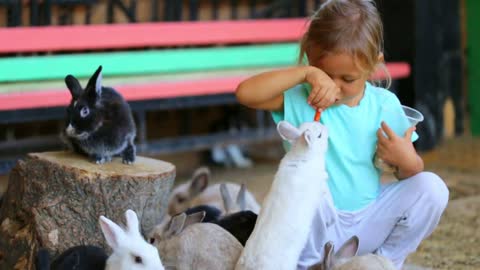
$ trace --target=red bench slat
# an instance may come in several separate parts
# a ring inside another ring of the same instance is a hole
[[[173,98],[185,96],[196,96],[229,93],[233,93],[237,86],[245,77],[240,76],[236,77],[218,78],[199,80],[171,82],[163,82],[147,84],[129,85],[119,85],[115,88],[120,91],[127,101],[133,101],[155,99]],[[63,106],[67,106],[70,100],[70,95],[66,88],[63,89],[29,92],[0,94],[0,110],[11,110]],[[387,63],[387,67],[393,79],[398,79],[410,76],[410,67],[408,63],[398,63]],[[373,77],[373,79],[380,79],[385,77],[383,72],[379,71]],[[182,88],[182,91],[177,90]]]
[[[409,64],[405,62],[388,62],[390,63],[386,63],[387,70],[388,70],[392,79],[399,79],[409,77],[411,73],[411,68]],[[372,75],[371,79],[374,80],[381,80],[386,78],[386,75],[384,71],[380,69]]]
[[[223,44],[256,43],[297,41],[305,29],[306,19],[266,19],[264,20],[214,21],[192,22],[170,22],[148,23],[87,25],[32,27],[0,28],[0,53],[38,52],[51,51],[72,51],[85,50],[139,48],[162,46],[200,45]]]
[[[166,82],[146,84],[130,85],[119,85],[114,87],[129,101],[144,100],[166,98],[172,98],[186,96],[211,95],[211,94],[232,93],[241,80],[245,77],[231,77],[225,78],[172,82]],[[26,92],[6,94],[0,95],[0,110],[9,110],[46,107],[65,106],[70,102],[71,97],[68,90],[65,88],[63,89],[56,89],[34,92]],[[177,90],[182,88],[182,91]]]

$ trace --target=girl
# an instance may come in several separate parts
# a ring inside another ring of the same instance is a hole
[[[312,121],[316,110],[322,112],[321,122],[329,128],[329,148],[326,158],[326,166],[329,177],[328,183],[331,195],[324,199],[313,222],[310,237],[299,260],[298,269],[305,269],[322,260],[324,243],[332,240],[335,246],[340,246],[354,234],[360,238],[359,254],[374,253],[387,256],[400,270],[408,254],[415,251],[423,239],[430,235],[438,223],[448,201],[448,190],[442,179],[430,172],[423,172],[424,166],[422,158],[417,154],[412,142],[419,138],[413,127],[399,133],[401,120],[389,122],[390,126],[381,120],[385,118],[385,108],[401,112],[401,104],[395,95],[366,81],[378,67],[383,67],[383,26],[376,8],[372,0],[331,0],[325,2],[311,19],[308,29],[301,40],[299,62],[309,61],[306,65],[263,73],[243,81],[237,88],[236,95],[240,103],[251,108],[270,110],[275,121],[286,120],[297,126],[306,121]],[[383,186],[380,181],[381,171],[376,169],[372,161],[375,154],[385,162],[396,167],[395,176],[400,180]]]

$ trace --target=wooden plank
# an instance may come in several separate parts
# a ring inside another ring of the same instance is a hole
[[[115,88],[129,101],[172,98],[188,96],[195,96],[210,95],[228,93],[233,93],[240,82],[248,76],[236,76],[216,78],[201,79],[185,81],[157,82],[130,85],[126,84],[122,85],[116,85]],[[47,89],[43,91],[28,92],[10,93],[0,94],[0,110],[9,110],[46,107],[67,106],[70,100],[70,93],[64,88],[59,89]],[[387,63],[387,68],[394,79],[398,79],[408,76],[410,69],[408,63]],[[376,78],[380,80],[383,73],[376,73]]]
[[[409,64],[405,62],[389,62],[391,63],[386,63],[386,67],[392,79],[392,80],[397,79],[406,78],[410,76],[411,72],[411,68]],[[371,80],[385,80],[386,76],[385,72],[381,69],[379,69],[372,75]]]
[[[0,58],[0,82],[29,81],[63,79],[68,73],[80,78],[90,77],[99,64],[103,65],[104,76],[114,76],[162,73],[175,73],[242,68],[269,67],[291,65],[295,63],[298,52],[298,45],[294,43],[243,46],[181,49],[156,50],[121,52],[41,56]]]
[[[119,85],[114,87],[129,101],[154,99],[159,98],[172,98],[186,96],[193,96],[226,93],[230,93],[234,91],[239,83],[245,77],[231,77],[229,78],[217,78],[202,80],[182,81],[132,85]],[[9,93],[0,95],[0,110],[9,110],[46,107],[66,106],[70,101],[71,97],[69,92],[64,89],[52,89],[48,90],[33,92]]]
[[[72,74],[79,78],[88,78],[99,65],[103,65],[103,76],[108,77],[112,76],[143,75],[153,74],[162,75],[220,70],[263,68],[286,66],[295,64],[298,53],[298,45],[294,43],[277,44],[248,46],[183,49],[124,52],[44,56],[0,58],[0,82],[34,81],[49,80],[62,80],[68,74]],[[410,76],[410,66],[405,63],[389,63],[389,69],[394,71],[393,78],[399,78]],[[374,75],[373,79],[382,78],[386,75],[379,71]]]
[[[0,53],[37,52],[56,51],[67,51],[138,48],[191,45],[231,44],[250,43],[261,43],[297,41],[303,33],[307,23],[305,19],[265,19],[259,20],[215,21],[191,22],[168,22],[103,25],[48,26],[44,27],[28,27],[0,28]]]
[[[223,70],[202,71],[181,73],[163,74],[131,75],[123,76],[104,76],[102,83],[106,86],[110,86],[132,84],[148,84],[154,82],[163,83],[161,82],[189,81],[202,79],[219,78],[241,76],[249,76],[274,69],[273,67],[268,68],[233,69]],[[40,81],[21,81],[9,83],[0,83],[0,94],[8,93],[23,92],[45,91],[45,89],[66,89],[64,78],[56,80]],[[78,81],[83,85],[87,85],[88,78],[83,78]],[[281,66],[277,66],[275,68],[281,68]]]

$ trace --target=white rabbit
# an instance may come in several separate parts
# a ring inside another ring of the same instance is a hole
[[[298,129],[286,121],[282,121],[277,124],[277,129],[281,137],[292,144],[291,150],[282,159],[271,187],[263,203],[252,234],[249,238],[235,269],[266,270],[295,269],[301,252],[307,241],[311,223],[315,212],[319,206],[321,198],[326,195],[328,191],[327,180],[328,176],[325,170],[325,156],[328,145],[328,129],[318,122],[308,122],[301,125]]]
[[[191,179],[187,182],[179,185],[172,190],[169,201],[168,208],[168,212],[170,216],[173,216],[183,212],[189,208],[200,205],[208,205],[213,206],[221,210],[223,215],[227,212],[224,205],[220,191],[220,183],[209,186],[208,185],[211,175],[210,170],[206,167],[201,167],[194,171]],[[253,194],[246,190],[245,193],[245,210],[250,210],[255,213],[259,212],[260,207]],[[228,182],[226,186],[230,194],[237,194],[241,188],[239,184]]]
[[[356,256],[359,245],[359,240],[357,236],[352,236],[340,249],[340,250],[333,255],[334,251],[334,246],[332,242],[327,242],[324,247],[324,258],[322,262],[309,268],[309,270],[396,270],[396,269],[392,262],[388,259],[386,257],[374,254],[368,254],[360,256]]]
[[[155,241],[157,247],[166,269],[187,270],[226,270],[233,269],[243,248],[240,242],[228,232],[216,224],[210,223],[200,223],[205,215],[205,212],[198,212],[187,216],[185,213],[174,216],[169,224],[167,233],[163,234],[162,238]]]
[[[156,248],[145,241],[140,232],[139,224],[137,216],[135,212],[131,210],[127,210],[125,214],[127,223],[126,229],[122,229],[121,227],[104,216],[100,216],[99,222],[107,243],[113,250],[113,252],[107,260],[105,270],[164,270],[163,266]]]

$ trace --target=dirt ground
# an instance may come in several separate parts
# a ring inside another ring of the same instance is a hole
[[[418,265],[425,268],[406,267],[406,269],[430,269],[461,270],[480,269],[480,138],[463,137],[445,141],[431,152],[421,153],[426,163],[426,169],[439,174],[446,182],[450,190],[450,201],[446,211],[438,227],[431,236],[424,241],[416,252],[407,259],[408,264]],[[249,151],[255,162],[254,167],[247,169],[212,167],[212,177],[214,182],[223,181],[244,182],[260,202],[267,193],[283,151],[278,143],[271,145],[250,146]],[[177,166],[177,184],[188,178],[193,170],[204,163],[200,155],[191,153],[175,154],[158,158],[171,162]],[[0,180],[0,192],[5,189],[6,177],[2,176]]]
[[[432,235],[423,242],[416,252],[407,258],[408,269],[471,270],[480,268],[480,138],[462,137],[445,141],[432,151],[421,154],[425,161],[426,170],[435,172],[445,180],[450,191],[450,200],[445,213],[439,225]],[[283,150],[273,146],[266,147],[261,146],[249,148],[255,161],[255,167],[248,169],[240,169],[212,167],[212,177],[214,181],[226,181],[245,182],[260,202],[265,195],[271,183]],[[187,178],[190,171],[186,168],[179,168],[178,183]],[[422,266],[418,268],[411,265]]]
[[[427,266],[436,269],[462,270],[473,269],[480,269],[480,138],[463,137],[458,139],[446,141],[432,152],[422,154],[428,169],[435,172],[446,181],[450,191],[450,200],[445,213],[439,225],[432,235],[422,243],[417,252],[409,256],[409,261],[423,266]]]

